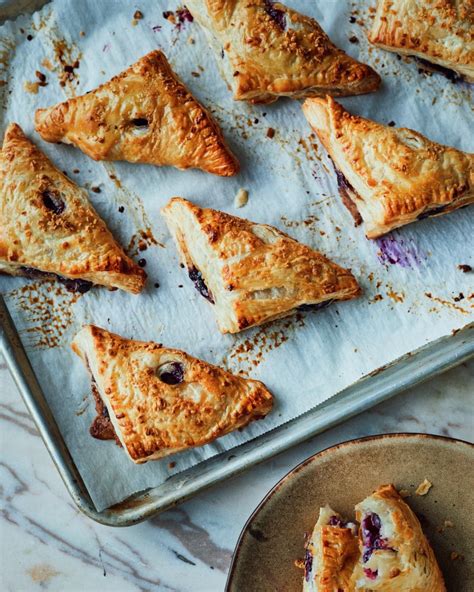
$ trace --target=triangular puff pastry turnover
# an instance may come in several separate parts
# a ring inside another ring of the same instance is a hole
[[[217,367],[192,357],[183,351],[166,348],[157,343],[129,340],[94,326],[86,326],[76,336],[71,347],[83,360],[90,371],[97,390],[106,408],[117,437],[133,462],[140,463],[161,458],[174,453],[205,444],[238,428],[245,426],[252,420],[264,417],[272,408],[272,395],[261,382],[235,376]]]
[[[10,124],[6,132],[0,156],[0,273],[59,280],[71,291],[86,292],[93,284],[122,289],[132,293],[139,293],[143,287],[146,276],[145,272],[124,253],[90,203],[86,193],[52,165],[46,156],[26,138],[18,124]]]
[[[211,209],[203,209],[181,198],[174,198],[161,210],[175,240],[190,278],[200,293],[213,305],[220,331],[224,333],[235,333],[247,328],[289,315],[299,307],[307,308],[311,304],[317,308],[330,301],[351,299],[359,295],[360,290],[357,281],[349,271],[333,263],[321,254],[300,243],[273,227],[239,218]]]
[[[373,22],[369,37],[370,41],[381,48],[404,55],[411,55],[456,72],[468,82],[474,83],[474,4],[472,0],[378,0]]]
[[[352,578],[353,571],[359,556],[359,551],[356,524],[347,522],[327,505],[320,509],[320,515],[312,533],[306,544],[305,549],[303,592],[333,592],[337,591],[354,592],[355,588]]]
[[[393,128],[349,113],[330,97],[324,99],[307,99],[303,106],[304,113],[334,162],[342,199],[353,215],[357,224],[364,222],[365,231],[368,238],[377,238],[393,229],[423,218],[443,214],[472,203],[474,199],[474,155],[431,141],[419,133],[406,128]]]
[[[231,176],[238,172],[239,164],[227,146],[220,129],[205,109],[196,100],[173,72],[165,56],[161,51],[155,50],[146,55],[125,71],[89,93],[66,101],[50,108],[37,110],[35,116],[36,131],[47,141],[73,144],[94,160],[120,160],[157,165],[170,165],[181,169],[196,168],[222,176]]]
[[[422,530],[419,520],[392,485],[383,485],[356,507],[356,517],[360,525],[360,558],[356,566],[353,578],[356,590],[364,591],[399,592],[446,592],[443,577],[433,552]]]
[[[331,95],[337,96],[356,95],[376,91],[381,81],[379,75],[369,66],[359,62],[334,45],[320,26],[317,21],[271,0],[187,0],[186,5],[194,17],[204,29],[210,43],[222,64],[225,76],[233,91],[235,100],[244,100],[256,103],[270,103],[282,96],[297,98]]]

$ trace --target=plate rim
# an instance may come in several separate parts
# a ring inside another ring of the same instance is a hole
[[[474,450],[474,443],[462,439],[436,434],[417,432],[394,432],[392,433],[378,434],[347,440],[327,447],[317,452],[301,461],[286,473],[274,484],[257,505],[248,518],[243,526],[239,535],[233,551],[226,582],[224,592],[231,592],[230,588],[233,584],[235,574],[243,539],[250,525],[270,499],[274,496],[283,483],[306,466],[318,458],[324,457],[331,452],[343,448],[367,442],[388,439],[395,439],[406,438],[435,440],[465,445],[469,448]]]

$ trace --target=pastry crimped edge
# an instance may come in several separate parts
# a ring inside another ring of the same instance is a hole
[[[221,176],[231,176],[239,173],[240,165],[224,139],[221,129],[209,113],[196,99],[173,71],[164,53],[159,50],[153,50],[113,78],[87,93],[44,109],[37,109],[35,115],[35,129],[46,141],[73,144],[94,160],[122,160],[134,163],[175,166],[180,169],[197,168]],[[138,85],[140,96],[157,96],[157,100],[146,102],[134,101],[133,85]],[[143,134],[132,123],[142,119],[148,122]],[[106,117],[110,119],[109,124],[103,124]]]
[[[263,418],[272,409],[273,397],[269,390],[259,381],[238,377],[220,368],[193,357],[183,351],[163,347],[161,344],[127,339],[90,324],[82,328],[75,337],[71,345],[74,352],[80,356],[95,381],[97,390],[107,409],[116,434],[131,460],[138,464],[207,444],[232,431],[245,426],[252,420]],[[178,361],[184,368],[184,381],[175,385],[164,384],[158,377],[158,371],[161,366]],[[207,419],[215,411],[215,420]],[[201,428],[207,430],[204,435],[200,432]],[[203,392],[202,400],[197,401]]]
[[[174,197],[161,211],[178,248],[182,263],[189,271],[198,270],[208,292],[208,299],[212,303],[220,331],[234,333],[293,314],[300,305],[316,305],[335,300],[348,300],[361,295],[360,287],[351,272],[334,263],[320,253],[297,241],[272,226],[257,223],[208,208],[202,208],[182,198]]]
[[[22,276],[27,275],[23,268],[30,268],[46,274],[52,274],[69,280],[82,280],[112,288],[119,288],[137,295],[143,288],[147,274],[125,254],[91,204],[86,193],[55,167],[42,151],[27,138],[18,123],[11,123],[6,130],[3,146],[0,152],[0,185],[2,189],[3,199],[8,199],[8,205],[0,204],[0,219],[7,206],[16,206],[20,208],[14,219],[6,220],[0,226],[0,273]],[[71,205],[81,208],[81,216],[74,220],[79,230],[61,240],[61,248],[52,245],[48,254],[41,257],[35,252],[47,249],[47,232],[34,225],[37,215],[38,223],[52,229],[53,239],[56,225],[66,231],[67,219],[56,216],[40,205],[41,187],[45,190],[63,191],[61,199],[66,197],[72,201]],[[85,232],[85,238],[92,243],[89,250],[81,254],[81,245],[84,240],[81,230]],[[76,250],[75,263],[68,262],[68,254],[72,248]],[[17,198],[16,193],[23,190],[28,197],[28,201],[22,199],[22,193]],[[20,240],[26,240],[26,245],[22,247]],[[31,186],[37,186],[37,191],[32,191]],[[25,228],[18,226],[21,222]]]

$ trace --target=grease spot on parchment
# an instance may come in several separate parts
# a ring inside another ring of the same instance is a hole
[[[305,326],[304,314],[298,312],[292,316],[251,330],[241,335],[235,336],[235,341],[227,355],[223,360],[223,364],[229,371],[248,376],[254,368],[260,365],[264,359],[266,354],[278,348],[290,339],[291,336],[297,329]]]
[[[73,85],[78,85],[79,81],[76,70],[79,68],[82,54],[74,45],[67,43],[65,39],[61,38],[53,41],[55,64],[54,71],[58,77],[60,86],[64,87],[68,86],[71,95],[76,94]]]
[[[45,281],[43,282],[29,282],[25,285],[8,293],[7,297],[14,307],[23,311],[23,318],[27,328],[20,330],[21,338],[26,347],[39,349],[57,347],[63,344],[63,337],[74,321],[73,305],[83,295],[69,292],[62,286],[53,282]]]
[[[30,576],[33,581],[37,583],[41,586],[47,583],[54,577],[61,574],[53,568],[53,567],[45,563],[41,564],[33,565],[27,572]]]
[[[384,264],[396,264],[406,268],[414,268],[420,265],[424,257],[413,242],[400,238],[393,234],[376,239],[375,243],[379,248],[377,255],[380,261]]]

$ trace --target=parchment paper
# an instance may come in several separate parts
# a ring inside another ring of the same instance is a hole
[[[355,229],[351,218],[339,199],[332,166],[304,118],[298,101],[281,100],[271,106],[253,106],[234,102],[218,70],[217,62],[196,22],[171,23],[162,16],[164,10],[174,11],[181,6],[172,1],[55,0],[36,14],[7,23],[0,29],[2,70],[0,77],[2,135],[9,121],[17,121],[50,158],[76,182],[90,190],[90,198],[115,235],[133,257],[145,259],[149,278],[145,292],[139,296],[98,288],[80,297],[69,293],[60,285],[2,276],[0,284],[31,361],[70,450],[96,506],[100,510],[137,491],[162,483],[168,476],[271,429],[307,411],[371,371],[472,321],[472,275],[458,270],[460,264],[473,264],[473,208],[468,208],[437,219],[426,220],[403,229],[378,242],[366,240],[362,227]],[[127,337],[156,341],[264,381],[276,396],[275,410],[266,418],[211,445],[142,466],[134,466],[114,443],[93,440],[87,431],[95,414],[87,372],[68,344],[83,323],[94,323]],[[365,290],[362,298],[230,336],[218,333],[211,306],[197,293],[178,263],[178,256],[158,210],[175,195],[257,221],[272,224],[352,270]],[[76,148],[43,143],[33,129],[34,110],[91,90],[158,46],[164,50],[175,70],[200,101],[212,110],[243,167],[237,178],[224,179],[196,171],[91,161]],[[474,151],[472,87],[418,72],[419,65],[367,46],[366,29],[370,25],[369,2],[291,0],[287,4],[318,19],[334,41],[352,55],[373,65],[383,76],[383,86],[379,93],[341,101],[357,114],[415,129],[433,139],[469,151]],[[240,187],[249,190],[249,203],[239,210],[233,199]],[[47,86],[26,85],[37,80],[36,70],[46,75]],[[144,18],[132,23],[137,8]],[[276,131],[273,139],[267,137],[268,127]],[[138,251],[139,239],[148,249]]]

